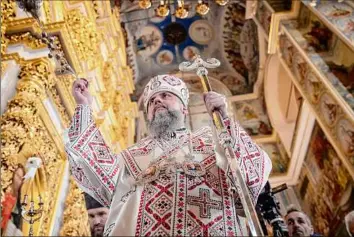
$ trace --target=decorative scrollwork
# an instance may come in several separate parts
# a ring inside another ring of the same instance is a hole
[[[77,186],[75,181],[71,177],[70,182],[70,190],[67,197],[65,204],[66,208],[64,212],[63,222],[65,223],[60,232],[60,236],[90,236],[90,232],[88,224],[88,218],[87,211],[85,207],[84,199],[81,190]]]
[[[65,17],[65,20],[68,27],[70,36],[74,43],[74,47],[80,60],[87,61],[90,66],[92,67],[97,64],[98,60],[97,61],[97,56],[101,54],[98,53],[98,46],[99,36],[96,29],[94,22],[90,21],[87,17],[83,16],[79,9],[75,9],[68,12]]]

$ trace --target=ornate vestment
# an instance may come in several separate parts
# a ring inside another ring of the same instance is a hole
[[[191,134],[187,129],[175,132],[173,137],[169,140],[149,138],[143,139],[131,147],[118,154],[113,154],[104,141],[100,132],[94,123],[90,107],[85,105],[79,105],[76,109],[69,132],[69,142],[65,145],[71,167],[71,172],[81,188],[103,204],[110,207],[110,212],[106,225],[104,235],[145,236],[242,236],[248,235],[244,227],[244,218],[240,217],[236,212],[240,204],[237,193],[232,192],[232,184],[233,175],[229,167],[229,161],[218,154],[211,129],[207,127]],[[232,146],[254,202],[265,184],[271,170],[271,163],[266,153],[257,146],[240,126],[229,119],[223,121],[232,140]],[[190,176],[176,165],[174,174],[167,175],[161,172],[153,182],[137,182],[142,173],[147,170],[152,161],[168,159],[173,157],[182,162],[186,154],[191,152],[195,159],[205,170],[205,175],[198,177]]]

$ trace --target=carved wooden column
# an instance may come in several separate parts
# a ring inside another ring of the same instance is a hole
[[[7,22],[11,20],[12,20],[15,15],[15,2],[10,0],[2,0],[1,3],[1,55],[3,55],[5,53],[8,42],[8,40],[5,36],[5,34],[7,27]],[[1,62],[1,65],[3,65],[3,62]]]
[[[17,88],[17,93],[13,99],[9,102],[7,111],[3,115],[1,119],[1,124],[2,148],[1,152],[2,156],[2,170],[5,172],[1,174],[2,190],[5,190],[11,183],[12,172],[14,169],[13,167],[17,164],[17,160],[12,160],[11,157],[17,154],[21,151],[21,147],[26,143],[35,143],[35,140],[39,138],[34,136],[42,129],[40,120],[36,114],[38,104],[45,94],[44,86],[40,79],[44,79],[49,73],[45,64],[41,64],[40,62],[35,62],[27,63],[23,63],[19,77],[20,79]],[[32,76],[34,80],[30,80]]]
[[[19,157],[24,156],[24,159],[39,153],[44,154],[43,158],[43,162],[46,168],[46,175],[42,178],[41,183],[49,185],[42,195],[45,201],[44,214],[42,225],[43,227],[47,225],[48,210],[52,210],[52,201],[51,196],[55,190],[56,182],[50,179],[48,174],[57,172],[58,164],[56,161],[60,160],[60,155],[56,152],[55,145],[48,134],[43,123],[37,113],[40,101],[46,96],[45,89],[52,85],[51,74],[51,66],[48,60],[42,59],[35,59],[37,60],[24,61],[21,66],[21,71],[19,75],[19,81],[17,87],[17,93],[13,99],[8,103],[8,109],[3,115],[1,119],[1,126],[2,148],[1,152],[2,156],[2,173],[1,177],[2,193],[10,191],[12,182],[13,171],[16,169],[18,163],[24,164],[26,160],[18,160]],[[34,230],[37,235],[39,232],[38,222]],[[25,222],[22,229],[26,229],[26,224]]]
[[[8,103],[8,109],[1,118],[2,140],[2,173],[1,177],[2,193],[10,190],[13,172],[15,170],[18,163],[24,163],[17,158],[23,156],[26,158],[38,153],[42,154],[43,163],[45,167],[46,173],[43,182],[47,184],[46,190],[43,196],[45,204],[42,224],[35,229],[35,233],[42,235],[49,235],[56,204],[61,185],[57,178],[62,176],[66,162],[65,157],[61,151],[63,147],[62,137],[58,137],[59,141],[53,141],[53,135],[48,132],[56,128],[49,129],[50,118],[43,107],[43,101],[48,98],[48,93],[53,100],[59,99],[55,90],[56,78],[53,71],[54,66],[50,60],[46,58],[41,58],[21,63],[21,69],[17,86],[17,93],[13,99]],[[78,235],[87,235],[87,220],[87,216],[83,196],[77,187],[72,185],[70,191],[67,202],[71,203],[68,208],[70,209],[70,217],[73,213],[84,218],[79,221],[71,221],[67,220],[68,225],[75,225]],[[65,228],[61,231],[65,234]],[[61,146],[59,150],[57,146]],[[77,228],[80,224],[81,228]],[[75,204],[71,205],[73,201]],[[64,220],[66,216],[64,213]],[[64,116],[62,111],[61,115]]]

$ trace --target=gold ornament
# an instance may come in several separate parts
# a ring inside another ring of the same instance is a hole
[[[156,15],[160,17],[165,17],[169,15],[170,11],[168,5],[163,1],[165,0],[161,0],[159,6],[158,6],[156,10],[155,8]]]
[[[101,40],[96,28],[96,22],[82,14],[79,9],[74,9],[67,12],[65,16],[66,25],[68,28],[69,34],[71,39],[74,44],[75,51],[79,59],[87,62],[90,68],[94,68],[100,61],[100,56],[98,44],[100,40]]]
[[[188,17],[188,12],[189,14],[188,8],[184,5],[184,1],[183,0],[179,0],[178,3],[178,8],[176,10],[175,15],[177,18],[184,19]]]
[[[90,231],[88,223],[88,216],[87,211],[85,207],[85,201],[82,192],[77,185],[73,178],[70,178],[70,190],[66,198],[65,205],[65,209],[63,215],[63,225],[60,231],[60,236],[90,236]]]
[[[32,49],[39,49],[46,48],[47,45],[40,40],[42,39],[37,38],[30,33],[32,32],[25,32],[27,33],[16,34],[9,36],[9,44],[13,44],[24,43],[24,44]]]
[[[215,0],[216,3],[221,6],[225,6],[229,1],[230,0]]]
[[[149,9],[151,6],[152,5],[151,0],[139,0],[139,7],[143,9]]]
[[[203,0],[199,0],[197,5],[196,6],[196,12],[201,15],[206,15],[209,11],[210,9],[207,3],[203,2]]]

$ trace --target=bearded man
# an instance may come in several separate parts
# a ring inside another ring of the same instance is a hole
[[[84,195],[85,197],[86,208],[88,213],[89,224],[90,228],[91,236],[94,237],[102,237],[103,235],[104,228],[106,223],[109,211],[109,209],[98,202],[93,198],[89,195],[85,193]]]
[[[230,169],[230,156],[221,156],[217,151],[211,127],[206,127],[192,133],[187,129],[185,124],[188,108],[189,92],[184,82],[179,78],[168,75],[160,75],[151,79],[144,91],[144,106],[151,135],[118,154],[113,154],[104,141],[100,132],[94,122],[90,106],[92,99],[88,91],[88,81],[79,79],[73,83],[73,95],[78,103],[68,135],[70,141],[65,145],[71,167],[71,172],[81,188],[110,209],[104,235],[109,236],[161,236],[248,236],[245,220],[238,214],[242,206],[238,195],[235,191],[233,174]],[[266,153],[256,145],[238,123],[227,117],[226,97],[214,92],[204,93],[205,106],[210,114],[215,111],[221,114],[226,131],[219,133],[222,148],[225,135],[231,137],[233,150],[251,195],[255,204],[261,190],[267,181],[271,168],[271,162]]]

